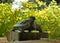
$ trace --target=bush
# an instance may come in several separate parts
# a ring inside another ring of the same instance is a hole
[[[45,5],[46,6],[43,10],[33,9],[33,7],[37,7],[33,5],[37,5],[32,3],[26,4],[28,5],[23,4],[24,7],[22,9],[18,10],[19,9],[13,10],[11,8],[11,4],[10,4],[4,3],[6,4],[1,3],[0,6],[0,36],[5,36],[7,30],[11,30],[14,24],[17,23],[17,22],[27,18],[30,16],[35,16],[36,18],[36,22],[42,26],[43,31],[45,31],[49,33],[49,38],[55,38],[60,37],[60,5],[56,5],[58,4],[54,2],[56,1],[54,1],[50,3],[48,7]],[[27,7],[28,7],[28,8],[27,9]],[[30,8],[32,9],[29,9]]]

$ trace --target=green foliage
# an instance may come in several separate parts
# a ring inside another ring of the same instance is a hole
[[[27,3],[29,2],[23,4],[24,7],[22,9],[18,10],[19,9],[13,10],[11,8],[11,4],[4,3],[6,4],[1,3],[0,6],[0,36],[5,36],[5,35],[7,31],[7,30],[11,30],[14,24],[17,23],[17,22],[27,18],[30,16],[35,16],[36,17],[36,21],[39,25],[40,23],[42,28],[44,32],[45,31],[49,33],[49,38],[55,38],[60,37],[60,5],[56,5],[58,4],[54,1],[53,1],[49,4],[48,8],[47,6],[42,10],[35,9],[37,10],[33,9],[33,7],[37,7],[36,4],[31,3]],[[31,9],[29,9],[30,6]],[[25,4],[26,4],[26,5],[25,6]],[[27,7],[28,7],[28,8],[27,9]]]

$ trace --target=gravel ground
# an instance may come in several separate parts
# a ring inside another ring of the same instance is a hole
[[[0,37],[0,43],[4,43],[8,42],[6,37]]]
[[[20,41],[8,42],[6,37],[0,37],[0,43],[60,43],[60,40],[50,40],[46,39],[36,40],[24,41]]]

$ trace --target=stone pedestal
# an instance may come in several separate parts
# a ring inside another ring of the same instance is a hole
[[[12,31],[8,31],[7,34],[7,40],[10,41],[19,41],[32,40],[40,40],[40,38],[48,38],[48,33],[44,33],[34,32],[21,32],[15,31],[17,32]]]

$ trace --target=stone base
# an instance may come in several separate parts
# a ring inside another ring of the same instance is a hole
[[[7,40],[10,41],[20,41],[33,40],[40,40],[40,38],[48,38],[48,33],[42,33],[36,32],[38,33],[34,32],[25,32],[21,33],[23,32],[18,32],[8,31],[6,37],[7,35]]]

